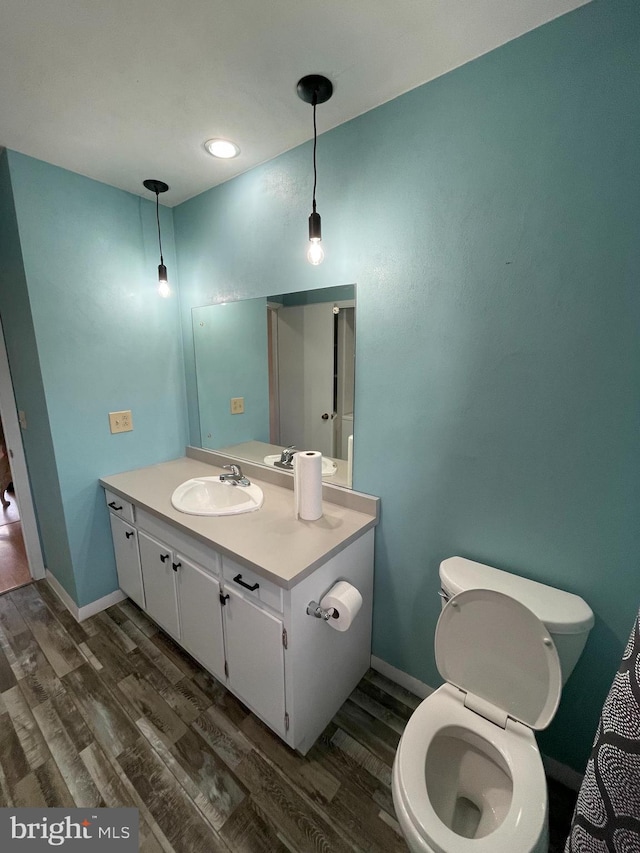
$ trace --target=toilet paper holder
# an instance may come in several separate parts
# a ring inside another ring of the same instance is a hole
[[[326,609],[321,607],[319,603],[315,601],[311,601],[307,606],[306,611],[307,614],[326,621],[332,618],[339,618],[339,611],[333,607]]]

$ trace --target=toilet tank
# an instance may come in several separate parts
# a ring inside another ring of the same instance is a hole
[[[443,608],[447,600],[463,590],[480,588],[498,591],[519,601],[535,614],[545,625],[555,644],[561,664],[563,686],[571,674],[583,650],[589,633],[594,623],[594,615],[587,603],[579,596],[479,563],[460,557],[451,557],[441,562],[439,570]]]

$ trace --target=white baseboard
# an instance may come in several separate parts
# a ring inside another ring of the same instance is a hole
[[[80,608],[51,572],[47,568],[46,573],[46,580],[61,601],[77,621],[81,622],[113,605],[118,603],[126,598],[125,594],[120,590],[115,591]]]
[[[393,682],[413,693],[420,698],[427,698],[435,689],[389,664],[378,657],[371,656],[371,667]],[[572,768],[548,756],[542,755],[543,763],[546,775],[558,782],[575,791],[579,791],[583,776]]]
[[[433,688],[375,656],[371,655],[371,667],[391,681],[408,690],[420,698],[425,698],[435,691]]]
[[[45,578],[48,583],[61,601],[74,617],[78,621],[79,608],[75,602],[51,572],[47,568],[45,571]]]

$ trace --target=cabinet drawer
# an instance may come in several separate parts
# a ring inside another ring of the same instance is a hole
[[[135,522],[134,506],[130,503],[109,491],[105,489],[105,500],[110,511],[119,516],[132,523]]]
[[[170,543],[172,549],[203,567],[216,575],[220,575],[219,554],[211,547],[206,545],[185,533],[163,522],[143,509],[136,507],[136,525],[138,529],[147,533],[159,541]]]
[[[222,560],[223,564],[223,575],[225,584],[249,598],[255,598],[277,611],[282,612],[283,606],[282,588],[271,582],[242,565],[225,556]]]

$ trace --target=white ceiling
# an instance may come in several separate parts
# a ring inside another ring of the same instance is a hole
[[[128,191],[149,196],[141,182],[146,178],[164,179],[171,187],[161,201],[173,206],[312,137],[312,108],[296,96],[296,82],[307,73],[328,75],[334,85],[333,99],[318,108],[318,133],[324,132],[583,4],[585,0],[241,0],[0,0],[0,144]],[[203,141],[215,136],[229,137],[241,146],[241,155],[233,161],[216,161],[204,151]]]

